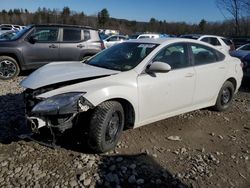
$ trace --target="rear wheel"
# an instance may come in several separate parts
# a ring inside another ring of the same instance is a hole
[[[230,81],[226,81],[223,85],[221,89],[217,98],[217,100],[215,106],[213,108],[217,111],[223,111],[227,110],[230,106],[231,105],[234,94],[234,90],[235,90],[233,85]]]
[[[92,149],[97,152],[105,152],[114,148],[116,145],[120,137],[123,130],[124,124],[124,111],[122,106],[119,102],[113,101],[106,101],[108,102],[104,102],[98,106],[97,106],[92,115],[92,117],[90,121],[89,138],[89,144]]]
[[[14,58],[7,56],[0,56],[0,79],[5,80],[13,79],[14,78],[19,74],[20,70],[19,66],[17,62]]]

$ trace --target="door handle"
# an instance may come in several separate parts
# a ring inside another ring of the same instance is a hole
[[[189,77],[193,77],[194,75],[194,73],[188,73],[184,76],[188,78]]]
[[[84,45],[80,44],[76,46],[79,48],[82,48],[86,46]]]
[[[50,48],[57,48],[59,47],[53,44],[48,47]]]

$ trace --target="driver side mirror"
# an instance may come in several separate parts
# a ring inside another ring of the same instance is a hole
[[[35,44],[37,42],[37,38],[36,40],[35,38],[32,34],[29,38],[29,40],[28,40],[31,44]]]
[[[171,66],[168,64],[164,62],[156,61],[154,62],[150,65],[151,66],[147,68],[147,72],[152,73],[165,73],[170,71],[171,70]]]

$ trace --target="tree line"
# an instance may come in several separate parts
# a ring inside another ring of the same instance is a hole
[[[112,29],[119,30],[121,33],[130,35],[134,33],[149,32],[163,33],[177,35],[192,33],[207,34],[211,34],[227,36],[250,36],[250,13],[248,12],[242,16],[242,12],[238,12],[236,16],[226,19],[222,22],[209,22],[203,19],[198,23],[176,22],[168,22],[165,20],[158,20],[152,17],[148,22],[128,21],[130,20],[112,18],[106,8],[102,9],[97,15],[87,15],[83,12],[77,12],[72,10],[71,11],[69,7],[65,7],[61,10],[57,9],[41,8],[40,7],[34,12],[30,12],[26,9],[11,9],[7,11],[3,9],[0,13],[0,24],[16,24],[20,25],[39,24],[55,23],[60,24],[81,25],[90,26],[95,28],[108,29]],[[222,10],[228,11],[229,9],[222,4],[222,2],[229,1],[242,1],[240,0],[217,0],[218,6],[222,12]]]

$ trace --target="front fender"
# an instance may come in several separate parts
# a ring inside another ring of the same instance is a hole
[[[136,82],[137,73],[134,71],[129,71],[127,72],[121,73],[114,75],[109,76],[88,81],[75,84],[63,87],[54,90],[48,91],[36,97],[41,98],[46,98],[63,93],[72,92],[85,92],[84,98],[86,98],[93,106],[97,106],[105,101],[116,99],[123,99],[129,102],[133,106],[135,113],[135,123],[138,119],[138,105],[137,80]]]
[[[109,86],[111,87],[107,87],[100,89],[102,90],[97,90],[93,92],[89,93],[86,93],[84,97],[95,106],[97,106],[103,102],[110,100],[123,99],[127,101],[133,106],[135,114],[135,122],[139,121],[138,120],[138,110],[139,112],[138,103],[138,95],[136,86],[135,88],[134,88],[123,86]]]

